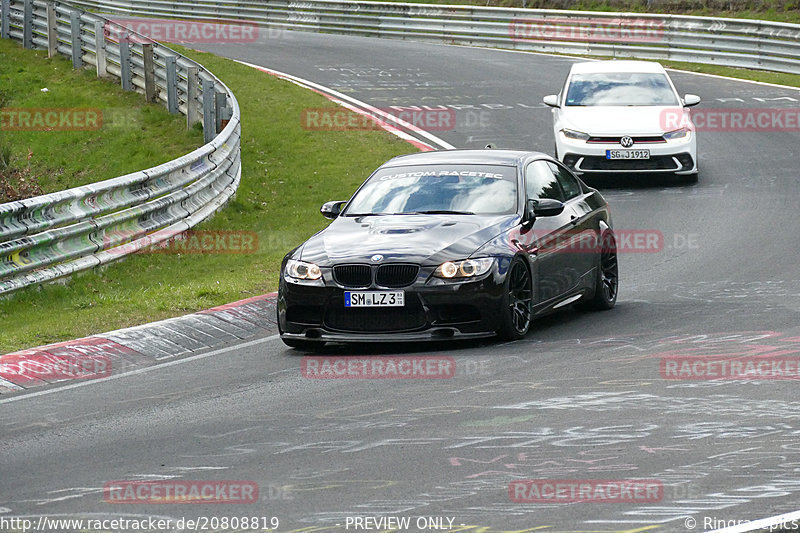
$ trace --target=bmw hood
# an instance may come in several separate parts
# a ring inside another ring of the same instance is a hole
[[[474,215],[387,215],[381,216],[341,217],[336,219],[325,229],[308,240],[301,251],[301,259],[323,265],[347,263],[371,263],[373,255],[382,255],[384,262],[398,261],[425,264],[434,264],[451,259],[466,258],[495,236],[514,227],[519,220],[519,215],[482,216]]]
[[[685,112],[689,113],[683,107],[675,106],[602,106],[568,107],[564,106],[561,110],[562,127],[586,133],[595,136],[638,135],[660,135],[666,132],[681,128],[686,124],[681,124]]]

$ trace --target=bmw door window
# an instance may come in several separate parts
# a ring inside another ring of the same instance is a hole
[[[540,199],[552,199],[564,202],[564,196],[555,174],[553,172],[546,161],[535,161],[526,166],[525,177],[527,199],[539,200]]]
[[[567,201],[582,194],[582,189],[580,185],[573,175],[570,172],[554,163],[547,162],[548,165],[555,176],[563,191]]]

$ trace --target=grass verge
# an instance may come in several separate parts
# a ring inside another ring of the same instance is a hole
[[[663,60],[659,62],[667,68],[671,68],[688,71],[722,76],[787,86],[796,87],[800,87],[800,74],[781,73],[775,72],[718,66],[714,65],[699,64],[673,61],[667,60]]]
[[[97,79],[92,70],[73,70],[71,62],[62,56],[47,59],[47,52],[26,50],[10,39],[0,39],[0,107],[3,111],[0,129],[0,170],[7,164],[9,169],[25,170],[26,179],[38,186],[36,193],[51,192],[99,181],[144,169],[173,159],[202,145],[203,138],[201,129],[186,130],[185,118],[169,114],[161,105],[147,105],[140,94],[123,91],[117,84]],[[37,122],[36,118],[52,110],[59,114],[54,127],[52,122]],[[4,194],[4,189],[0,188],[0,203],[15,199]],[[21,115],[25,112],[31,113],[27,119]],[[9,183],[15,190],[18,183]],[[79,129],[61,130],[68,127]]]
[[[254,253],[235,254],[153,253],[138,254],[99,270],[81,273],[64,284],[53,284],[22,290],[0,301],[0,353],[78,337],[170,317],[276,290],[278,266],[284,254],[327,224],[325,219],[316,212],[325,200],[347,199],[373,169],[393,156],[416,150],[410,145],[383,131],[309,131],[301,127],[301,114],[304,109],[332,106],[324,97],[235,62],[211,55],[180,49],[223,79],[236,95],[242,110],[242,181],[235,200],[198,228],[210,231],[255,232],[258,243]],[[95,85],[122,99],[115,102],[134,105],[141,97],[119,93],[114,86],[95,81],[90,73],[68,73],[66,64],[60,74],[71,79],[78,92]],[[98,148],[99,154],[93,156],[98,165],[112,156],[142,151],[131,142],[129,146]],[[65,143],[47,159],[57,162],[74,157],[73,144]],[[88,175],[98,175],[98,171],[82,159],[73,163]],[[49,63],[45,58],[21,53],[18,61]],[[135,171],[152,165],[154,161],[137,159]],[[30,85],[38,91],[46,77]]]

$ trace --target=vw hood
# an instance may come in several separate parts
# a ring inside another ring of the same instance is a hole
[[[683,120],[688,120],[688,111],[678,106],[588,106],[584,107],[564,107],[560,108],[561,118],[561,127],[586,133],[593,136],[642,135],[661,135],[666,132],[678,129],[688,124]]]

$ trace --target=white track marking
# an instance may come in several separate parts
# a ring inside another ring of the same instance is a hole
[[[416,133],[444,149],[449,150],[456,148],[442,139],[403,120],[389,113],[379,109],[366,103],[327,87],[305,79],[244,61],[234,60],[239,63],[286,79],[304,87],[313,89],[359,107],[368,111],[375,116],[380,116]]]
[[[89,386],[109,381],[146,373],[168,367],[182,364],[210,357],[224,353],[245,348],[274,340],[279,339],[279,334],[266,337],[192,356],[146,367],[141,368],[127,372],[116,374],[103,378],[80,382],[49,389],[23,394],[4,399],[0,399],[1,404],[52,394],[67,390]]]

